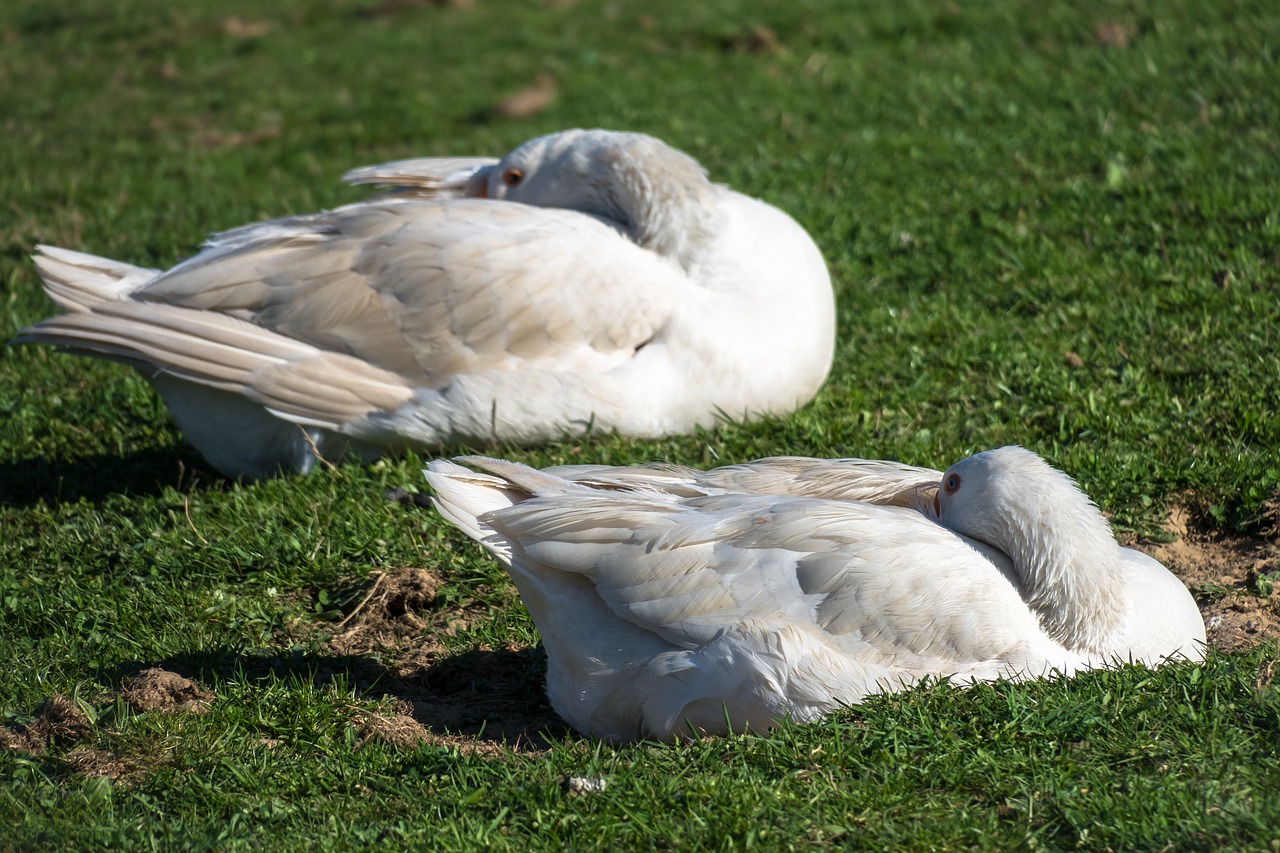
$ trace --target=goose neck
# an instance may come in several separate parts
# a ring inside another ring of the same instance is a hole
[[[712,238],[716,213],[716,191],[696,162],[679,152],[668,149],[661,152],[639,152],[619,158],[615,175],[617,196],[609,201],[616,220],[638,245],[669,258],[687,270],[693,266],[700,252]]]
[[[1122,617],[1121,586],[1123,580],[1118,547],[1107,531],[1104,541],[1086,536],[1073,536],[1059,526],[1053,536],[1042,523],[1016,531],[1008,551],[1021,581],[1022,593],[1029,606],[1037,613],[1047,633],[1068,648],[1082,652],[1105,653],[1108,638],[1119,628]]]

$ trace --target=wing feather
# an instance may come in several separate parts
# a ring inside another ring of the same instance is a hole
[[[578,573],[589,577],[601,598],[616,615],[681,647],[692,648],[710,642],[726,630],[756,626],[812,628],[825,634],[832,644],[872,660],[932,671],[955,670],[988,661],[1001,665],[1047,653],[1042,633],[1011,583],[992,562],[959,537],[911,509],[785,496],[714,495],[683,499],[671,495],[607,491],[583,487],[544,498],[535,497],[489,513],[481,520],[512,546],[513,559],[531,561],[547,570]]]
[[[593,487],[626,490],[656,490],[687,497],[718,494],[785,495],[861,502],[912,508],[927,513],[943,472],[894,462],[854,458],[836,459],[814,459],[802,457],[769,457],[746,463],[720,467],[706,471],[661,463],[640,466],[620,467],[599,465],[567,466],[545,469],[549,473]]]
[[[656,335],[673,312],[685,278],[672,264],[642,249],[592,217],[568,211],[479,199],[433,201],[390,198],[352,205],[323,214],[276,221],[221,234],[208,249],[139,289],[133,297],[142,301],[226,313],[318,347],[344,353],[391,371],[418,387],[441,388],[453,375],[487,370],[534,369],[599,372],[611,368]]]
[[[234,317],[172,306],[125,301],[101,303],[88,312],[59,315],[27,329],[21,340],[52,343],[77,351],[88,352],[129,364],[149,373],[161,372],[253,399],[287,420],[335,429],[376,411],[392,411],[412,397],[412,391],[394,374],[345,355],[323,352],[312,346],[275,334]]]

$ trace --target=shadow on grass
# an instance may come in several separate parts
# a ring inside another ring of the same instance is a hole
[[[541,751],[573,734],[548,704],[545,691],[545,654],[541,648],[512,650],[472,650],[442,658],[413,671],[395,673],[373,657],[301,652],[282,654],[266,650],[221,650],[172,656],[159,662],[121,664],[111,675],[116,684],[149,666],[157,666],[224,691],[228,685],[238,683],[265,688],[282,680],[351,689],[362,700],[388,703],[392,714],[409,717],[432,732],[431,742],[493,750],[506,746],[521,752]]]
[[[0,506],[29,507],[41,502],[48,504],[73,503],[83,499],[97,504],[114,495],[158,495],[167,487],[188,488],[197,477],[202,483],[225,482],[223,478],[209,470],[192,448],[181,446],[173,448],[150,449],[124,454],[95,454],[68,459],[32,458],[0,463]]]

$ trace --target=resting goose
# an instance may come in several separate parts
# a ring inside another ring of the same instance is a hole
[[[497,441],[529,444],[595,429],[642,437],[684,432],[730,417],[788,413],[814,396],[829,370],[834,346],[834,299],[823,257],[804,229],[777,208],[711,183],[695,160],[654,138],[636,133],[572,130],[532,139],[503,157],[410,160],[352,171],[348,182],[397,186],[398,191],[326,212],[253,224],[212,236],[200,253],[163,273],[51,246],[34,257],[47,293],[66,312],[26,328],[16,340],[48,343],[135,366],[156,386],[188,440],[225,474],[253,479],[353,452],[366,459],[401,448],[435,450],[449,444]]]
[[[767,728],[783,717],[805,722],[874,693],[899,690],[930,676],[960,683],[1051,676],[1133,660],[1154,666],[1170,658],[1202,659],[1205,623],[1187,589],[1159,562],[1116,543],[1102,514],[1068,477],[1023,448],[1007,447],[967,457],[944,472],[865,460],[772,459],[704,472],[663,466],[612,469],[598,465],[539,470],[501,460],[475,457],[430,462],[426,474],[440,513],[506,565],[547,649],[550,703],[567,722],[583,733],[615,741]]]

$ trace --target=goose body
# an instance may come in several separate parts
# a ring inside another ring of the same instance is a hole
[[[410,160],[352,171],[348,182],[396,186],[398,191],[321,213],[254,224],[212,236],[200,253],[167,271],[146,269],[63,249],[41,246],[35,260],[48,294],[65,312],[23,330],[17,341],[48,343],[135,366],[156,386],[183,432],[214,466],[230,476],[259,477],[353,452],[365,458],[404,448],[432,450],[457,442],[534,443],[594,429],[649,438],[713,425],[717,418],[786,413],[812,398],[828,373],[834,346],[834,299],[824,260],[805,230],[775,207],[711,183],[695,160],[651,137],[632,133],[572,130],[532,139],[503,157]]]
[[[1198,661],[1203,653],[1204,623],[1188,590],[1156,560],[1116,544],[1101,513],[1070,479],[1027,450],[1008,446],[964,459],[944,473],[883,462],[778,458],[703,472],[665,466],[622,468],[583,466],[541,470],[477,456],[429,463],[427,477],[442,515],[493,553],[508,570],[544,641],[551,704],[566,721],[584,733],[616,741],[767,728],[783,717],[805,722],[871,694],[905,688],[928,676],[961,682],[1044,677],[1133,660],[1154,666],[1174,656]]]

